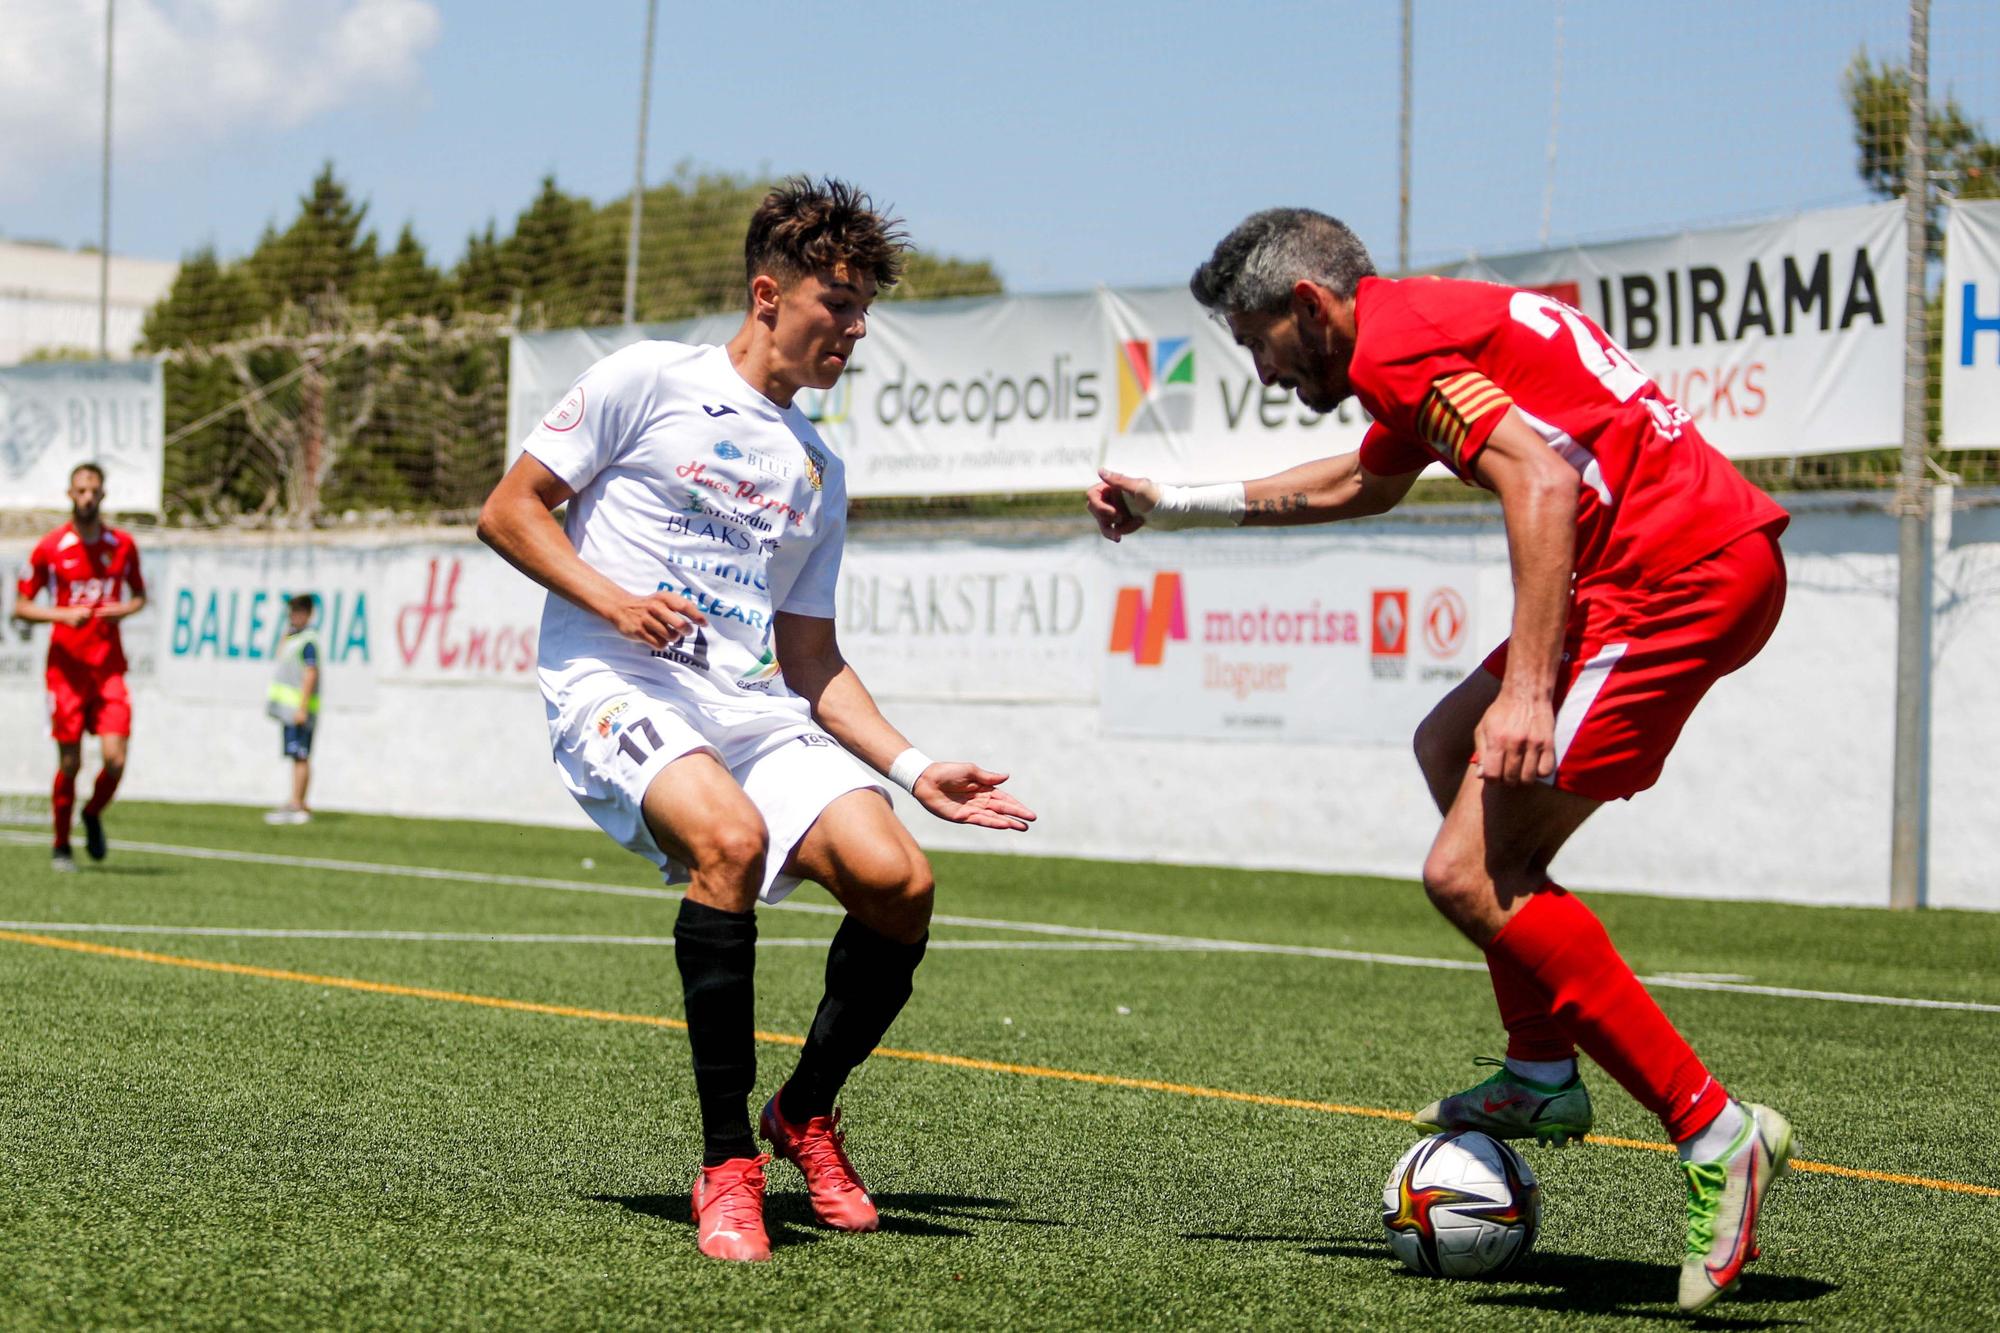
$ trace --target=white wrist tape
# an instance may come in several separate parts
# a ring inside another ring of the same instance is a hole
[[[1163,486],[1160,500],[1145,517],[1148,524],[1164,531],[1194,527],[1220,527],[1240,525],[1246,513],[1245,486],[1240,481],[1192,487]]]
[[[890,780],[907,791],[914,792],[914,784],[933,761],[916,747],[905,749],[892,763],[887,774]]]

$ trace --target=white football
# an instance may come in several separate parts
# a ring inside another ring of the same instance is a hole
[[[1540,1221],[1540,1192],[1535,1176],[1524,1159],[1508,1145],[1478,1131],[1453,1131],[1426,1137],[1408,1150],[1394,1166],[1383,1191],[1383,1220],[1392,1250],[1408,1269],[1427,1275],[1464,1278],[1498,1275],[1531,1250]]]

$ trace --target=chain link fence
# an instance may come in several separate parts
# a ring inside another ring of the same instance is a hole
[[[622,319],[630,197],[599,203],[567,193],[548,178],[508,228],[488,224],[452,266],[437,264],[407,226],[390,242],[370,231],[365,210],[329,165],[299,200],[295,218],[239,260],[199,252],[185,261],[170,293],[147,317],[142,351],[164,359],[166,395],[165,523],[175,526],[299,526],[468,519],[498,477],[505,454],[507,336],[514,331],[618,323]],[[1682,32],[1718,34],[1769,61],[1798,59],[1800,9],[1695,0],[1658,12],[1632,6],[1585,7],[1553,0],[1473,22],[1452,6],[1415,1],[1415,210],[1462,208],[1486,191],[1540,189],[1542,234],[1536,238],[1478,235],[1476,215],[1464,225],[1468,249],[1608,239],[1564,234],[1567,205],[1583,191],[1631,191],[1634,235],[1901,195],[1912,99],[1907,65],[1911,7],[1905,0],[1831,0],[1811,8],[1815,52],[1848,54],[1816,75],[1820,101],[1804,111],[1822,131],[1831,116],[1850,130],[1838,163],[1797,159],[1735,218],[1685,216],[1670,182],[1643,171],[1646,144],[1631,142],[1630,121],[1601,114],[1611,90],[1663,134],[1751,151],[1743,137],[1786,122],[1765,91],[1726,74],[1722,55],[1709,72],[1666,64],[1654,47]],[[1937,449],[1942,234],[1936,203],[2000,195],[2000,13],[1990,0],[1941,0],[1929,9],[1931,189],[1927,475],[1971,492],[2000,485],[2000,450]],[[741,303],[741,234],[768,179],[682,168],[643,195],[636,314],[641,323],[734,309]],[[1548,68],[1513,70],[1512,87],[1550,102],[1547,144],[1521,144],[1475,179],[1440,182],[1425,171],[1425,139],[1458,120],[1467,92],[1438,74],[1479,64],[1485,22],[1548,26]],[[1900,451],[1888,440],[1876,451],[1798,454],[1741,463],[1742,471],[1772,491],[1894,491]],[[1072,496],[961,497],[857,503],[859,517],[1046,515],[1074,505]],[[997,293],[1002,285],[991,263],[917,254],[897,300]],[[1465,503],[1468,492],[1452,483],[1424,484],[1415,499]],[[1412,255],[1412,268],[1464,259],[1464,251]]]

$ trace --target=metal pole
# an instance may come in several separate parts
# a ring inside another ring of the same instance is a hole
[[[1890,904],[1894,909],[1920,908],[1927,899],[1928,831],[1927,781],[1930,673],[1931,549],[1930,496],[1926,473],[1928,383],[1926,278],[1928,241],[1929,168],[1927,110],[1929,0],[1911,0],[1908,123],[1904,179],[1907,245],[1904,421],[1897,505],[1899,517],[1899,581]]]
[[[1412,18],[1413,0],[1401,0],[1401,93],[1399,127],[1399,200],[1397,272],[1405,272],[1408,268],[1411,183],[1412,36]]]
[[[649,118],[650,94],[657,6],[657,0],[648,0],[634,182],[629,219],[623,306],[624,323],[635,324],[642,204],[645,176],[647,122]]]
[[[1564,49],[1564,0],[1556,0],[1554,20],[1554,64],[1549,132],[1546,151],[1545,178],[1539,235],[1540,244],[1546,248],[1550,236],[1557,164]]]
[[[99,339],[99,359],[109,359],[108,336],[108,297],[110,250],[110,207],[113,62],[113,32],[115,0],[106,0],[106,48],[101,182]]]

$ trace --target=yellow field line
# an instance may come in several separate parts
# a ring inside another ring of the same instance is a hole
[[[686,1031],[686,1022],[666,1017],[544,1003],[179,956],[63,938],[0,930],[0,940],[80,953],[204,971],[316,985],[368,993],[458,1003],[496,1009]],[[886,1047],[875,1050],[877,1057],[970,1070],[1339,1115],[1408,1122],[1414,1118],[1407,1112],[1080,1071]],[[1790,1166],[1801,1171],[2000,1199],[2000,1188],[1794,1159]],[[1592,1144],[1644,1151],[1672,1152],[1669,1144],[1591,1134],[1586,1140]],[[804,1045],[803,1036],[758,1031],[753,1034],[759,1042],[797,1047]]]

